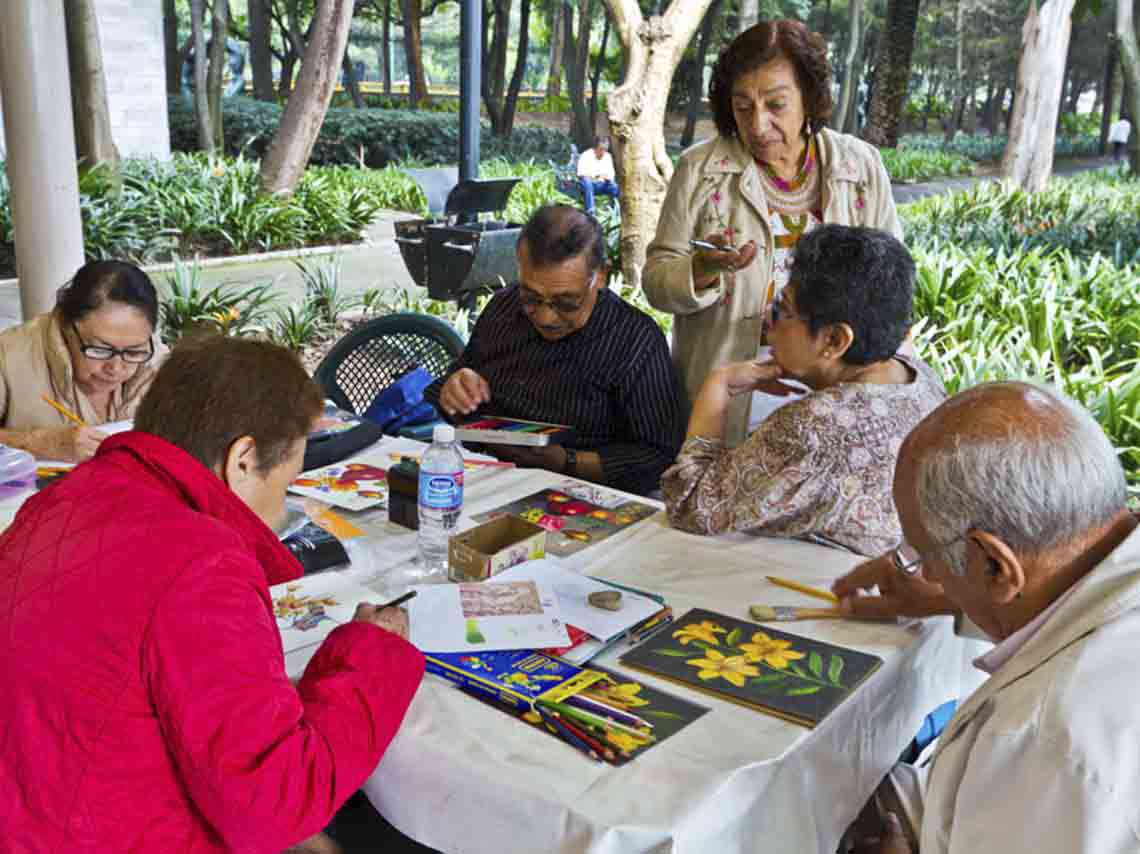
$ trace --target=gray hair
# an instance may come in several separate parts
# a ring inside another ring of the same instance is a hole
[[[1115,449],[1087,410],[1054,389],[1035,385],[1035,391],[1046,396],[1062,410],[1055,429],[1041,430],[1011,422],[1006,435],[992,438],[955,437],[917,459],[915,479],[919,520],[930,538],[936,543],[952,543],[943,553],[951,571],[962,576],[966,568],[966,541],[953,543],[971,529],[983,530],[1002,540],[1017,554],[1039,555],[1056,546],[1077,540],[1086,532],[1106,523],[1126,505],[1126,481]]]

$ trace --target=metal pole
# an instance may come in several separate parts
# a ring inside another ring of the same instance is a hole
[[[461,180],[477,178],[479,173],[480,102],[482,21],[482,0],[461,0],[460,67],[460,148],[459,175]]]
[[[56,291],[85,263],[64,13],[62,0],[9,0],[0,4],[0,83],[7,150],[7,171],[10,185],[22,314],[25,320],[53,308]]]

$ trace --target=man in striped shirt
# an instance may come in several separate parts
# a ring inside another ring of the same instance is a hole
[[[669,355],[666,339],[652,319],[605,288],[607,268],[604,237],[596,220],[572,206],[552,205],[539,209],[521,231],[518,244],[519,280],[498,293],[481,314],[466,348],[450,370],[424,392],[448,420],[464,420],[477,410],[490,415],[572,425],[575,436],[566,444],[537,448],[497,445],[488,450],[521,466],[542,468],[644,495],[657,490],[662,472],[672,463],[682,443],[687,419],[685,399]]]

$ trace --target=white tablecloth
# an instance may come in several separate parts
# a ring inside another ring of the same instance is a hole
[[[621,768],[597,764],[553,738],[467,696],[436,676],[426,676],[401,730],[364,788],[372,803],[401,831],[444,852],[503,854],[549,852],[724,854],[764,851],[782,854],[834,854],[840,836],[931,709],[975,686],[962,684],[964,648],[947,618],[896,624],[816,621],[784,625],[784,629],[882,656],[884,665],[813,731],[640,673],[635,678],[709,707],[711,712]],[[771,586],[762,576],[773,573],[823,587],[857,562],[856,556],[806,543],[737,535],[706,539],[670,529],[661,513],[566,560],[575,569],[664,594],[678,616],[694,605],[748,620],[749,604],[819,605],[799,594]],[[415,534],[386,521],[386,511],[345,514],[368,534],[348,544],[354,565],[343,572],[383,596],[394,595],[406,585],[405,571],[416,550]],[[547,472],[496,469],[469,478],[461,528],[472,525],[470,517],[565,479]],[[419,442],[388,439],[359,456],[423,451]],[[21,499],[0,501],[0,516],[16,507]],[[615,666],[617,650],[601,657],[600,664]]]

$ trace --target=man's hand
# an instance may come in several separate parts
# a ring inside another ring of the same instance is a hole
[[[356,608],[353,619],[374,624],[407,640],[409,631],[408,617],[406,611],[402,608],[381,608],[368,603],[360,603]]]
[[[440,403],[445,413],[449,416],[460,414],[469,414],[483,404],[491,401],[491,393],[489,385],[486,380],[470,368],[462,368],[451,375],[442,387],[440,395]]]
[[[953,613],[957,610],[943,592],[941,586],[927,581],[920,574],[906,575],[897,570],[889,553],[860,564],[833,584],[832,591],[841,598],[840,610],[852,616],[864,618],[920,617]],[[879,595],[867,595],[860,592],[878,586]]]
[[[539,468],[561,473],[566,467],[566,453],[561,445],[549,445],[541,447],[496,444],[487,446],[487,450],[500,459],[514,463],[521,468]]]
[[[737,248],[732,247],[733,230],[729,229],[722,234],[711,234],[702,239],[724,248],[717,251],[702,249],[695,250],[692,257],[692,274],[696,290],[704,290],[716,284],[720,274],[726,271],[730,272],[745,268],[755,260],[757,253],[756,241],[750,241]]]
[[[107,434],[89,426],[67,426],[69,427],[39,428],[32,431],[30,446],[33,453],[37,458],[66,461],[82,461],[93,456],[102,441],[107,438]]]
[[[910,845],[897,816],[893,812],[887,814],[885,818],[885,825],[881,836],[862,840],[855,845],[854,854],[918,854]]]

